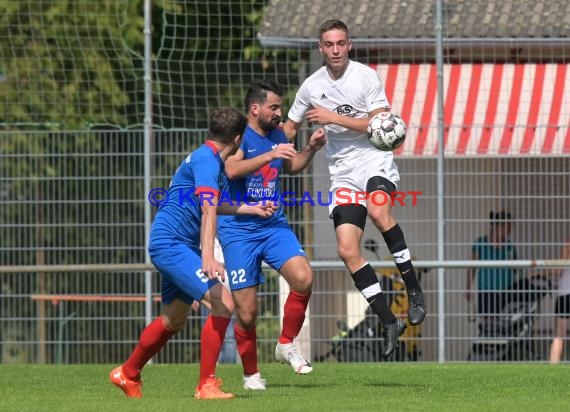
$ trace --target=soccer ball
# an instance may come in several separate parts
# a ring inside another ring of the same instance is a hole
[[[393,151],[403,144],[406,136],[406,125],[400,116],[387,112],[380,112],[370,119],[367,130],[369,141],[374,147],[382,151]]]

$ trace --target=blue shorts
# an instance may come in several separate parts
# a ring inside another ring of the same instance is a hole
[[[293,257],[306,255],[294,232],[287,226],[280,226],[261,231],[253,231],[240,238],[237,236],[228,241],[228,239],[220,239],[225,261],[225,267],[229,281],[230,290],[234,291],[264,283],[261,265],[263,260],[274,269],[279,271],[286,262]]]
[[[163,304],[170,304],[175,299],[179,299],[190,305],[195,300],[199,301],[210,288],[220,283],[218,279],[209,279],[201,271],[202,264],[201,259],[201,254],[199,248],[193,248],[185,244],[173,242],[163,243],[153,242],[149,250],[149,254],[152,261],[162,276],[161,283],[161,295]]]

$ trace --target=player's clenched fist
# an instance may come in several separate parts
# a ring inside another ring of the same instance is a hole
[[[272,152],[274,159],[292,159],[297,153],[296,149],[292,143],[281,143],[283,144],[278,144]]]
[[[316,130],[311,136],[309,141],[309,145],[312,150],[317,151],[321,149],[326,143],[327,142],[325,133],[324,128],[321,127]]]

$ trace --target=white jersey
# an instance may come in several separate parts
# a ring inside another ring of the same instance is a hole
[[[347,68],[342,77],[336,80],[330,76],[325,66],[322,67],[304,81],[297,93],[294,103],[287,116],[296,123],[302,123],[308,110],[314,106],[320,106],[343,115],[358,118],[367,117],[370,111],[381,108],[389,109],[390,105],[387,99],[384,88],[376,72],[370,67],[360,63],[349,60]],[[344,165],[352,159],[356,162],[368,153],[373,152],[376,157],[385,157],[388,162],[393,156],[392,152],[383,152],[376,149],[370,144],[366,134],[355,131],[336,125],[326,125],[325,130],[328,142],[325,149],[325,154],[329,164]]]
[[[558,295],[561,296],[570,295],[570,268],[565,268],[567,269],[564,269],[559,279],[558,284]]]

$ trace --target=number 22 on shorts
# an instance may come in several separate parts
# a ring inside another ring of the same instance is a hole
[[[245,274],[246,274],[245,269],[241,268],[236,271],[237,270],[232,270],[230,274],[230,282],[235,285],[236,284],[244,283],[246,281]]]

